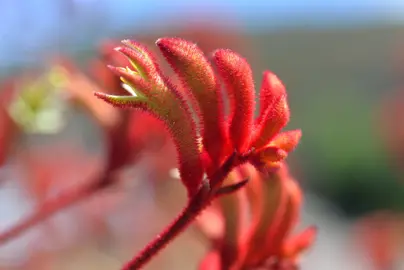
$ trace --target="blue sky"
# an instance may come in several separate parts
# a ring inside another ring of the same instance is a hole
[[[130,28],[134,31],[144,31],[151,27],[157,27],[162,24],[178,23],[178,18],[192,18],[203,17],[208,20],[210,16],[227,16],[235,19],[242,26],[255,31],[271,28],[298,25],[302,23],[315,27],[326,27],[332,25],[341,25],[350,26],[354,24],[365,24],[373,20],[402,21],[404,17],[404,0],[335,0],[331,1],[317,0],[249,0],[242,1],[232,0],[207,0],[203,1],[173,0],[168,1],[156,0],[32,0],[17,1],[13,0],[0,0],[1,7],[0,14],[0,68],[8,66],[13,63],[20,63],[36,61],[45,54],[45,50],[50,49],[54,50],[68,46],[75,47],[82,43],[107,37],[115,32]]]

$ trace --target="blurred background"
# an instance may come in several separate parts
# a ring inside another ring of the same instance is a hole
[[[0,269],[117,269],[170,221],[186,202],[185,192],[171,169],[177,165],[166,156],[175,153],[158,123],[145,122],[136,115],[128,115],[103,104],[91,96],[91,90],[117,92],[119,85],[105,68],[106,64],[120,62],[111,48],[122,39],[129,38],[145,43],[155,50],[153,43],[160,36],[178,36],[195,41],[208,53],[217,48],[231,48],[246,57],[252,66],[258,91],[262,73],[266,68],[273,71],[286,83],[292,115],[288,129],[300,128],[304,132],[299,148],[289,158],[292,171],[306,192],[302,223],[319,225],[319,239],[304,258],[302,269],[404,269],[404,119],[404,2],[399,0],[345,0],[331,1],[309,0],[190,1],[180,0],[161,1],[109,0],[0,0],[0,107],[0,234],[37,210],[40,204],[70,188],[79,189],[106,174],[117,181],[105,188],[88,188],[90,195],[0,245]],[[157,257],[146,269],[195,269],[206,250],[206,243],[192,227]],[[132,143],[123,155],[118,141]],[[117,152],[122,160],[113,165]]]

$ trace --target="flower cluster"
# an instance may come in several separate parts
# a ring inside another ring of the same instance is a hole
[[[195,44],[178,38],[162,38],[157,41],[157,45],[169,63],[181,80],[184,92],[180,92],[160,70],[154,56],[142,45],[136,42],[127,40],[123,41],[124,46],[115,49],[129,58],[132,67],[118,67],[110,66],[111,70],[120,76],[125,84],[131,87],[132,96],[117,96],[97,92],[96,96],[116,106],[140,109],[153,115],[164,122],[177,148],[179,169],[182,180],[191,198],[201,185],[205,173],[212,187],[212,177],[220,168],[228,157],[234,153],[258,166],[279,163],[296,145],[300,137],[300,130],[278,133],[287,123],[290,115],[284,85],[271,71],[265,71],[260,93],[260,112],[258,117],[254,119],[255,101],[255,91],[251,68],[244,58],[232,51],[224,49],[215,51],[212,59],[217,69],[217,75],[205,56]],[[219,78],[224,83],[229,104],[229,113],[225,114],[224,99]]]
[[[314,234],[312,229],[295,238],[289,239],[290,230],[295,224],[300,203],[300,191],[290,177],[286,176],[283,161],[298,143],[301,135],[300,130],[280,132],[288,122],[290,115],[285,87],[276,75],[270,71],[264,72],[259,95],[259,113],[255,118],[255,89],[252,71],[248,63],[242,56],[228,49],[218,49],[212,55],[213,66],[196,44],[179,38],[160,38],[156,43],[163,55],[179,78],[181,85],[175,85],[161,70],[154,55],[142,44],[129,40],[123,40],[123,45],[115,50],[127,57],[131,66],[123,67],[108,66],[112,71],[121,77],[130,95],[121,96],[95,92],[96,96],[117,107],[139,109],[152,115],[163,122],[177,149],[179,171],[181,180],[188,192],[189,203],[175,221],[171,224],[137,256],[127,264],[124,269],[138,269],[148,261],[171,240],[191,223],[215,198],[235,192],[246,184],[251,175],[247,174],[238,181],[227,181],[242,164],[247,163],[252,165],[260,176],[268,179],[260,182],[265,193],[262,197],[262,206],[258,207],[249,237],[242,246],[247,248],[240,251],[244,258],[240,267],[260,265],[266,258],[295,258],[299,252],[307,246]],[[271,223],[272,219],[276,220],[276,226]],[[258,237],[266,237],[264,242]]]

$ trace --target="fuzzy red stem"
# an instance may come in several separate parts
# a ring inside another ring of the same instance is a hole
[[[121,270],[132,270],[139,269],[147,263],[168,244],[178,235],[188,227],[199,214],[209,203],[212,198],[208,198],[210,189],[209,185],[206,181],[201,187],[197,193],[193,197],[188,204],[181,213],[170,225],[165,228],[163,232],[158,235],[136,256],[125,265]]]
[[[93,194],[97,191],[103,187],[103,183],[98,178],[97,181],[94,181],[84,186],[81,186],[75,189],[70,189],[57,196],[56,198],[45,201],[39,208],[38,210],[33,213],[29,216],[25,218],[17,224],[5,231],[0,233],[0,245],[6,244],[6,243],[19,236],[39,223],[45,220],[53,215],[59,211],[65,209],[82,200]]]
[[[178,235],[190,225],[194,220],[211,202],[216,197],[216,193],[219,189],[221,185],[220,185],[231,170],[246,160],[245,156],[238,157],[236,151],[233,154],[229,156],[219,169],[207,179],[204,179],[200,187],[195,195],[191,199],[181,213],[172,223],[165,228],[163,232],[158,235],[142,250],[121,269],[124,270],[136,270],[141,268],[147,263]]]

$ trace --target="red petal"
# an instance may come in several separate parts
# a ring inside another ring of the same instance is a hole
[[[189,90],[186,92],[191,100],[195,99],[200,108],[194,108],[200,118],[200,126],[204,147],[211,157],[215,162],[212,164],[220,163],[228,150],[226,149],[227,139],[224,123],[223,101],[221,96],[220,87],[211,66],[200,49],[194,44],[185,40],[177,38],[161,38],[156,43],[171,66],[180,78],[184,87]]]
[[[229,122],[229,133],[233,142],[233,146],[238,152],[242,153],[248,150],[251,140],[254,117],[255,101],[255,92],[253,78],[251,68],[245,59],[231,50],[219,50],[214,53],[214,59],[220,75],[227,89],[231,104]]]
[[[156,117],[163,120],[169,132],[172,137],[178,153],[179,170],[182,182],[187,187],[190,198],[197,191],[203,178],[204,170],[197,138],[197,132],[190,108],[188,104],[182,95],[160,71],[155,59],[153,55],[142,45],[133,41],[125,40],[121,42],[126,45],[126,48],[118,48],[118,50],[125,54],[135,67],[136,71],[132,71],[128,69],[111,67],[112,70],[122,77],[124,81],[134,88],[137,93],[135,97],[106,96],[99,93],[95,95],[116,106],[142,109],[151,113]]]
[[[245,241],[242,246],[243,246],[245,250],[243,256],[244,256],[243,260],[244,266],[248,267],[260,265],[262,263],[267,259],[270,254],[268,253],[266,240],[276,232],[277,224],[281,221],[279,219],[284,212],[285,205],[287,201],[287,194],[283,182],[284,180],[282,176],[284,168],[283,167],[276,172],[270,174],[268,179],[262,179],[262,205],[259,214],[253,222]]]
[[[92,78],[96,81],[110,94],[117,94],[122,93],[122,82],[119,76],[112,74],[106,65],[108,64],[116,66],[120,66],[124,67],[130,65],[128,59],[122,55],[116,54],[113,49],[120,45],[117,42],[107,41],[101,44],[99,48],[99,55],[98,59],[93,60],[90,67],[91,71]]]
[[[252,146],[258,149],[264,146],[270,142],[280,131],[285,125],[289,122],[290,114],[289,108],[287,103],[286,94],[275,101],[275,103],[271,106],[270,106],[265,110],[264,115],[259,117],[260,122],[256,123],[255,130],[254,142]]]
[[[262,115],[263,116],[267,108],[273,104],[280,97],[286,94],[286,91],[284,86],[282,82],[273,72],[269,71],[265,71],[263,74],[263,80],[261,85],[260,94],[260,115]]]
[[[257,161],[261,163],[265,163],[278,162],[284,160],[287,156],[287,152],[275,146],[269,146],[264,148],[258,152],[253,156],[252,155],[252,160],[257,159]]]
[[[251,219],[254,223],[259,221],[262,210],[263,201],[263,197],[262,199],[263,194],[262,179],[260,173],[250,164],[246,164],[240,167],[242,178],[249,178],[249,182],[245,187],[247,199],[250,205]]]
[[[296,258],[298,255],[312,246],[316,238],[318,230],[316,226],[312,226],[307,228],[302,232],[296,236],[295,236],[286,242],[283,249],[283,256],[290,258]]]
[[[286,238],[295,226],[299,219],[302,200],[302,193],[297,183],[286,175],[283,181],[283,187],[287,193],[287,200],[285,203],[283,214],[278,216],[279,222],[267,236],[267,246],[266,250],[272,255],[280,255],[281,253],[283,244]]]
[[[156,78],[156,76],[159,76],[158,70],[155,65],[155,63],[151,62],[149,56],[141,51],[128,47],[118,47],[114,49],[126,56],[132,65],[136,70],[136,71],[142,78],[150,80]]]
[[[143,97],[133,96],[121,96],[111,95],[100,92],[94,92],[94,95],[98,98],[116,107],[125,108],[140,109],[145,110],[149,110],[153,113],[155,111],[151,110],[149,102]]]
[[[291,130],[293,131],[288,131],[278,134],[270,143],[271,146],[278,147],[283,150],[287,152],[290,152],[295,149],[299,142],[302,134],[301,130]]]
[[[235,192],[229,195],[223,196],[219,198],[219,203],[220,203],[225,223],[223,239],[223,244],[220,251],[221,253],[222,267],[226,269],[230,269],[230,267],[238,257],[238,242],[241,225],[240,223],[243,217],[243,208],[247,202],[243,198],[241,192]],[[223,186],[230,185],[238,182],[242,180],[241,176],[236,170],[229,173],[229,174],[223,183]]]
[[[157,89],[156,88],[152,86],[153,85],[144,79],[140,74],[125,68],[116,67],[112,66],[108,66],[109,69],[116,74],[116,75],[121,77],[123,81],[133,88],[136,94],[142,93],[141,94],[145,96],[146,96],[151,99],[161,97],[161,91],[156,91]]]
[[[155,72],[159,74],[161,73],[157,60],[154,54],[149,51],[147,47],[140,43],[135,41],[126,39],[121,41],[122,43],[131,49],[138,52],[142,57],[141,57],[143,64],[144,65],[149,67],[145,69],[152,68],[151,73]]]
[[[287,94],[284,85],[276,75],[270,71],[265,71],[263,75],[263,79],[260,91],[260,112],[258,118],[256,119],[254,131],[254,141],[253,146],[256,148],[260,148],[269,143],[272,138],[286,125],[289,120],[290,114],[287,102]]]

